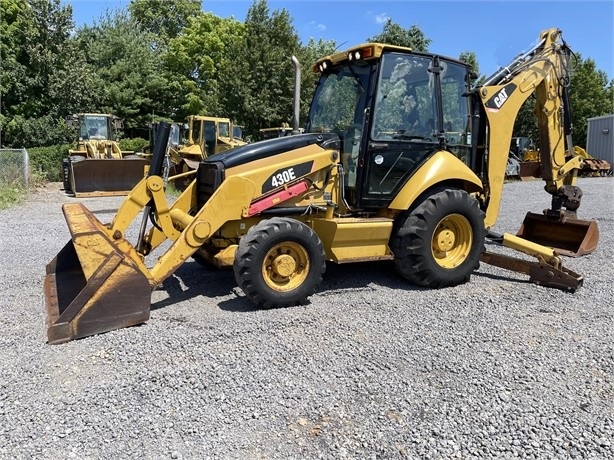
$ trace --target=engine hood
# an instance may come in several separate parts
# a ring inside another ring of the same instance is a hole
[[[314,144],[317,144],[324,149],[340,149],[340,143],[338,135],[334,133],[307,133],[266,140],[244,145],[209,157],[202,161],[205,163],[222,163],[225,168],[230,168],[250,162],[280,154]]]

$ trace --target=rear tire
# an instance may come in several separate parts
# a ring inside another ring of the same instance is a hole
[[[398,217],[390,244],[394,257],[395,267],[402,276],[414,284],[434,288],[453,286],[469,281],[471,273],[479,267],[480,256],[485,250],[484,244],[486,232],[484,225],[484,213],[479,207],[477,201],[464,191],[457,189],[440,189],[435,190],[410,212],[402,214]]]
[[[63,186],[63,188],[65,192],[69,192],[71,191],[70,180],[70,159],[68,158],[63,158],[62,163]]]
[[[85,160],[85,157],[78,155],[72,155],[67,158],[64,158],[62,161],[63,185],[64,191],[68,193],[73,193],[71,182],[72,167],[72,163],[74,163]]]
[[[322,281],[325,270],[325,252],[321,240],[311,228],[295,219],[276,217],[261,222],[254,226],[241,239],[235,255],[234,272],[237,283],[247,296],[261,308],[274,308],[298,305],[307,303],[307,298],[313,294]]]

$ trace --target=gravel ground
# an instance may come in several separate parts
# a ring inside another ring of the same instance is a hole
[[[586,276],[584,286],[573,295],[527,283],[526,277],[483,264],[467,285],[439,290],[417,289],[400,280],[389,262],[328,267],[324,282],[308,306],[264,311],[256,310],[237,287],[231,271],[210,271],[188,261],[152,295],[152,314],[149,323],[55,346],[46,345],[42,285],[46,265],[70,238],[60,205],[76,200],[63,194],[58,183],[31,194],[26,203],[0,213],[3,256],[0,262],[0,287],[2,302],[0,349],[0,458],[77,459],[122,458],[324,459],[471,458],[614,459],[614,178],[588,178],[578,180],[585,193],[579,216],[598,220],[601,234],[599,250],[585,258],[565,258],[567,267]],[[515,231],[528,210],[540,212],[550,203],[540,181],[507,183],[497,231]],[[109,221],[122,198],[93,198],[81,200],[103,221]]]

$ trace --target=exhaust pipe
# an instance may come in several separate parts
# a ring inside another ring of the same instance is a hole
[[[293,54],[292,59],[295,70],[295,84],[293,104],[293,129],[292,134],[295,135],[300,133],[299,123],[300,113],[300,101],[301,79],[301,67],[299,62],[297,58]]]

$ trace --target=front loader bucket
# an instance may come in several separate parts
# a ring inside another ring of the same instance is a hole
[[[591,253],[596,249],[599,237],[599,231],[596,221],[583,220],[571,218],[554,219],[542,214],[531,213],[527,213],[523,222],[517,234],[517,236],[541,245],[550,247],[560,254],[569,256],[576,257]]]
[[[142,323],[149,319],[151,297],[151,289],[148,279],[135,261],[139,257],[127,241],[120,237],[112,240],[105,232],[105,227],[80,203],[65,204],[63,209],[71,234],[72,238],[47,266],[44,287],[48,343],[53,344],[63,343],[72,340]]]
[[[149,163],[148,159],[140,158],[112,159],[99,159],[90,158],[79,161],[70,161],[70,181],[71,189],[75,197],[108,196],[127,195],[144,176]]]

